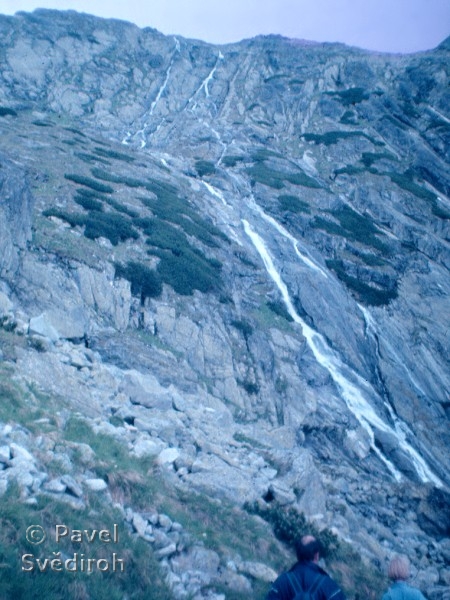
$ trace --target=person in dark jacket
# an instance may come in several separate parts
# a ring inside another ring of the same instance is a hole
[[[301,538],[296,544],[297,563],[288,571],[282,573],[275,581],[272,585],[266,600],[292,600],[298,592],[294,588],[301,589],[306,592],[310,589],[315,589],[315,598],[318,600],[345,600],[345,596],[336,583],[318,564],[320,556],[320,543],[312,536],[308,535]]]

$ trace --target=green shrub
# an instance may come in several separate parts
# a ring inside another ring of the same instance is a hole
[[[163,282],[167,283],[178,293],[182,295],[191,295],[196,290],[206,293],[220,290],[221,284],[220,272],[221,268],[221,264],[217,261],[208,260],[199,250],[184,249],[176,252],[162,252],[157,255],[161,258],[157,270]]]
[[[342,174],[353,175],[358,175],[362,173],[364,173],[364,169],[353,165],[348,165],[345,167],[343,167],[334,171],[334,175],[337,176]]]
[[[168,223],[159,219],[148,219],[144,231],[148,237],[147,244],[155,246],[164,249],[180,252],[184,249],[189,248],[189,244],[185,234],[181,231]]]
[[[367,167],[372,167],[373,163],[383,159],[388,160],[397,160],[393,154],[387,152],[379,153],[363,152],[362,155],[361,162]]]
[[[153,214],[161,219],[181,226],[186,233],[195,237],[206,244],[211,247],[217,246],[216,238],[228,241],[226,235],[212,224],[203,219],[189,206],[187,202],[180,199],[172,189],[168,188],[163,188],[158,190],[158,199],[141,198],[141,200],[153,213]]]
[[[369,140],[373,144],[377,146],[385,146],[384,142],[378,141],[361,131],[333,131],[322,134],[318,134],[308,133],[301,135],[306,141],[310,141],[316,144],[324,144],[327,146],[335,144],[342,140],[357,137],[363,137]]]
[[[86,210],[91,211],[103,211],[103,203],[93,198],[88,197],[81,195],[74,198],[75,202],[81,206]]]
[[[55,208],[51,208],[42,212],[43,216],[50,217],[56,217],[69,223],[71,227],[79,226],[83,226],[85,223],[85,215],[77,213],[69,213],[65,211]]]
[[[348,275],[341,260],[327,260],[326,263],[328,268],[333,270],[341,281],[353,292],[354,292],[359,300],[366,305],[381,306],[387,304],[398,296],[397,285],[391,289],[382,289],[371,286],[352,276]]]
[[[136,211],[118,202],[112,198],[108,197],[105,200],[106,203],[117,211],[130,217],[134,219],[138,217],[139,217],[139,213]]]
[[[241,331],[245,339],[247,340],[249,336],[253,333],[253,328],[251,324],[247,321],[243,320],[232,320],[231,325],[240,331]]]
[[[309,213],[310,209],[308,203],[302,200],[295,196],[291,195],[279,195],[278,199],[280,210],[285,211],[296,213],[300,213],[302,212]]]
[[[0,106],[0,117],[3,116],[17,116],[17,112],[13,109],[12,108],[4,107]]]
[[[247,380],[243,380],[237,379],[237,384],[241,387],[250,395],[256,395],[258,394],[260,389],[258,384],[254,382]]]
[[[350,110],[346,110],[348,111],[345,111],[340,120],[340,123],[347,125],[356,125],[357,123],[357,116],[355,112]]]
[[[225,155],[221,160],[222,163],[227,167],[235,167],[238,162],[242,162],[245,158],[243,156],[235,155]]]
[[[139,180],[125,176],[118,175],[114,175],[102,169],[96,168],[92,168],[91,172],[95,178],[115,183],[127,185],[129,187],[135,188],[140,187],[145,187],[145,181]]]
[[[130,261],[125,266],[117,264],[115,266],[115,276],[127,279],[131,284],[131,294],[141,296],[142,304],[147,297],[152,298],[161,296],[162,286],[161,279],[157,272],[143,264]]]
[[[300,185],[305,187],[318,188],[322,187],[315,180],[307,175],[303,171],[298,171],[294,173],[284,173],[269,167],[263,162],[257,162],[256,164],[248,168],[247,172],[254,181],[264,184],[275,189],[283,189],[285,180],[295,185]]]
[[[84,222],[85,226],[85,230],[84,234],[86,238],[95,239],[102,237],[107,238],[114,245],[129,239],[138,239],[139,235],[133,227],[130,221],[124,217],[113,213],[90,212],[87,216]]]
[[[354,88],[349,88],[349,89],[336,92],[326,92],[326,94],[330,95],[337,98],[344,106],[354,105],[368,99],[370,95],[363,89],[365,88],[356,87]]]
[[[268,301],[266,304],[270,310],[280,317],[284,319],[289,322],[293,322],[294,319],[292,317],[289,313],[284,303],[279,301]]]
[[[74,155],[79,158],[84,162],[90,164],[99,162],[107,165],[111,164],[108,161],[101,158],[88,153],[80,152],[75,152]],[[69,140],[71,141],[64,141],[64,143],[69,143],[74,144],[73,140]]]
[[[206,175],[211,175],[215,173],[215,166],[212,162],[204,160],[197,160],[195,163],[195,167],[197,172],[200,177],[202,177]]]
[[[52,122],[44,120],[36,120],[32,122],[35,125],[41,127],[52,127],[55,125]]]
[[[95,153],[105,158],[109,158],[123,161],[129,163],[134,162],[135,157],[130,155],[121,153],[113,150],[99,147],[94,148]]]
[[[339,220],[339,224],[321,217],[316,217],[311,224],[312,227],[322,229],[333,235],[337,235],[375,248],[384,253],[388,253],[388,248],[376,235],[383,235],[381,231],[376,227],[372,220],[356,212],[348,206],[345,205],[339,209],[331,212],[334,217]]]
[[[85,176],[74,174],[65,174],[64,176],[65,178],[74,182],[85,186],[99,192],[112,194],[114,192],[113,188],[99,183],[95,180]]]
[[[435,202],[437,199],[436,195],[432,192],[414,182],[412,173],[409,171],[402,173],[388,172],[383,174],[390,177],[391,181],[397,185],[402,189],[411,193],[417,197],[426,201]]]

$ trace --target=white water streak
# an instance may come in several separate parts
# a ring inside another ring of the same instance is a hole
[[[226,206],[230,206],[226,201],[222,193],[207,182],[203,181],[203,183],[210,193],[222,201],[222,203]]]
[[[323,277],[328,278],[328,274],[316,263],[311,259],[301,252],[298,247],[298,240],[293,236],[281,225],[272,217],[266,214],[257,203],[253,201],[252,204],[253,208],[259,213],[261,217],[274,227],[275,227],[280,234],[291,242],[298,257],[309,267],[322,275]]]
[[[201,84],[188,100],[187,106],[199,95],[202,90],[204,90],[206,98],[210,98],[210,94],[208,84],[212,79],[217,69],[219,62],[224,59],[223,55],[219,50],[219,54],[215,64],[207,76],[202,82]],[[195,110],[197,103],[194,103],[191,110]]]
[[[172,67],[174,62],[175,54],[180,52],[180,43],[178,39],[174,37],[175,43],[175,48],[172,55],[169,66],[167,70],[165,78],[157,93],[155,100],[151,104],[148,114],[149,117],[153,116],[154,110],[161,98],[167,86],[169,80]],[[125,137],[122,141],[122,144],[128,145],[129,140],[136,137],[141,137],[141,149],[146,147],[146,138],[145,136],[149,123],[146,121],[141,129],[132,134],[128,131]]]
[[[281,293],[289,313],[293,320],[301,326],[303,334],[317,362],[326,369],[339,389],[349,409],[354,415],[360,424],[368,434],[371,442],[371,448],[384,463],[396,479],[400,480],[402,476],[396,468],[380,451],[375,444],[375,438],[372,427],[396,435],[402,448],[410,455],[419,476],[423,482],[431,481],[439,487],[443,484],[429,468],[426,463],[416,450],[407,443],[403,435],[401,436],[378,416],[371,405],[362,395],[361,390],[365,390],[367,394],[373,396],[377,395],[369,383],[352,371],[351,376],[356,380],[357,385],[353,384],[343,373],[350,370],[329,346],[323,336],[307,325],[297,313],[289,295],[288,289],[275,267],[272,259],[261,237],[254,231],[246,220],[242,220],[245,232],[250,238],[261,257],[268,273],[277,286]]]

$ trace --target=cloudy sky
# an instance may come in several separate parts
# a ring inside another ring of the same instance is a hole
[[[13,14],[17,11],[31,11],[38,7],[75,10],[104,17],[121,19],[133,22],[142,27],[153,27],[166,34],[176,34],[218,44],[232,42],[262,34],[276,33],[291,37],[316,41],[337,41],[367,49],[391,52],[412,52],[434,48],[450,34],[450,0],[0,0],[0,14]]]

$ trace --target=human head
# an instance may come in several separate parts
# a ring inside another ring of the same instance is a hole
[[[388,576],[391,580],[396,581],[400,580],[404,581],[408,579],[410,575],[410,563],[407,557],[403,555],[396,555],[390,562],[388,570]]]
[[[296,542],[295,546],[297,558],[299,562],[311,561],[318,562],[319,558],[320,550],[320,545],[318,541],[311,535],[306,535]]]

